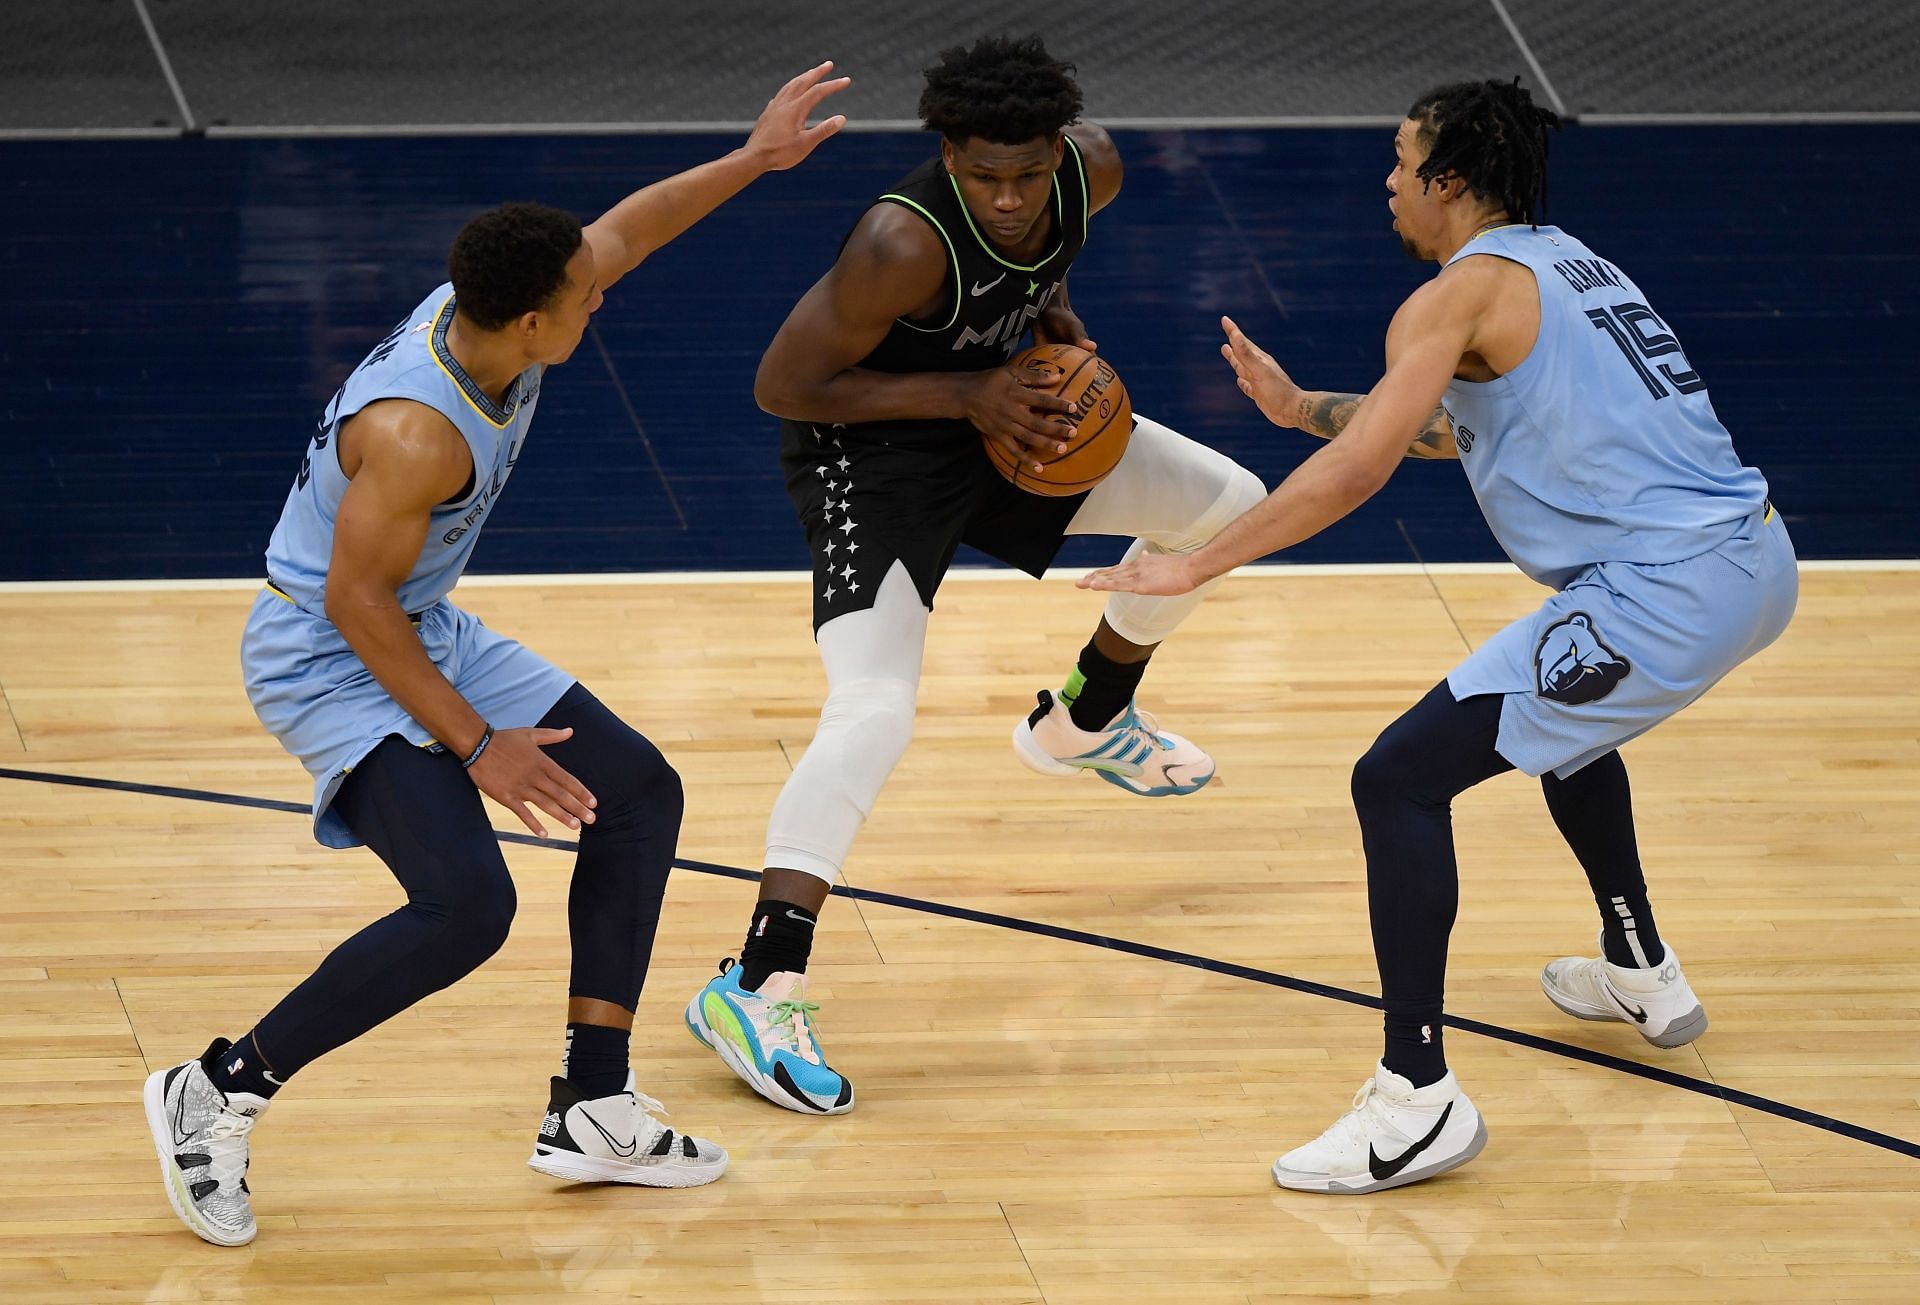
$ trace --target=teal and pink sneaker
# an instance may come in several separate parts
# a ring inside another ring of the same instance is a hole
[[[827,1065],[809,1019],[820,1007],[805,1000],[806,976],[784,971],[770,975],[757,992],[740,986],[741,969],[731,958],[722,963],[720,973],[696,994],[686,1008],[685,1018],[690,1031],[756,1092],[779,1106],[805,1114],[843,1115],[855,1106],[851,1083]]]
[[[1038,707],[1014,728],[1012,744],[1021,762],[1041,774],[1068,775],[1090,770],[1109,783],[1144,797],[1188,795],[1205,786],[1215,775],[1214,759],[1186,738],[1161,730],[1152,715],[1137,710],[1132,703],[1102,731],[1083,731],[1074,724],[1066,705],[1044,690],[1038,693]]]

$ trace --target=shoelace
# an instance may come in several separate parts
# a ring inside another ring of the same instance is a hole
[[[645,1118],[647,1126],[643,1135],[636,1119],[636,1154],[650,1154],[663,1135],[670,1134],[674,1131],[654,1116],[667,1116],[671,1113],[659,1100],[635,1090],[631,1094],[641,1115]]]
[[[812,1063],[820,1063],[814,1053],[807,1020],[808,1015],[820,1009],[819,1004],[801,1000],[786,999],[770,1003],[769,1027],[782,1026],[791,1050]]]
[[[205,1135],[205,1151],[209,1158],[209,1174],[223,1190],[236,1191],[246,1171],[246,1138],[256,1122],[255,1117],[239,1115],[223,1109],[207,1128]]]
[[[1370,1076],[1355,1093],[1348,1113],[1343,1115],[1322,1134],[1321,1141],[1358,1144],[1367,1141],[1369,1120],[1398,1133],[1386,1115],[1387,1103],[1377,1096],[1377,1082]]]
[[[1136,709],[1131,712],[1132,722],[1121,726],[1128,731],[1130,738],[1143,736],[1154,746],[1162,750],[1171,750],[1174,745],[1160,734],[1156,717],[1150,713]]]

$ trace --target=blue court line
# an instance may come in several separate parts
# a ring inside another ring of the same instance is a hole
[[[833,895],[1099,948],[1378,1010],[1382,1008],[1380,997],[1238,963],[1046,923],[876,890],[834,886]],[[1619,1072],[1786,1119],[1919,1160],[1919,1143],[1731,1087],[1550,1039],[1454,1015],[1442,1016],[1447,1027]],[[196,789],[61,774],[0,768],[0,779],[47,783],[306,815],[312,810],[304,804]],[[760,874],[749,869],[677,858],[674,867],[731,879],[758,881]],[[495,830],[500,842],[572,852],[578,845],[570,841]]]

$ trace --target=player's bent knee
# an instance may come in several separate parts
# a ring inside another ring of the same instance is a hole
[[[677,770],[650,740],[635,733],[620,751],[614,765],[603,768],[617,777],[614,781],[603,779],[589,786],[596,800],[594,823],[581,827],[582,836],[608,836],[641,826],[651,829],[665,827],[677,834],[684,811],[684,784]]]
[[[1223,497],[1230,509],[1229,521],[1252,509],[1268,496],[1268,490],[1258,476],[1236,464]]]
[[[916,685],[902,680],[876,678],[857,681],[830,694],[822,714],[820,734],[841,736],[849,757],[858,757],[863,764],[890,772],[906,751],[913,737]]]
[[[1187,530],[1186,537],[1177,544],[1168,546],[1166,551],[1191,552],[1206,544],[1230,523],[1256,506],[1267,497],[1267,490],[1258,477],[1237,464],[1229,463],[1230,471],[1223,486],[1211,505]]]
[[[443,953],[450,965],[464,974],[492,957],[505,943],[517,910],[517,892],[503,865],[497,873],[475,876],[447,912],[441,930]]]
[[[1389,730],[1381,735],[1354,765],[1351,778],[1351,795],[1357,812],[1364,818],[1369,814],[1410,799],[1418,779],[1418,761],[1409,748]]]

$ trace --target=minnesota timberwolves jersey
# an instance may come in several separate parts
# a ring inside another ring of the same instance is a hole
[[[1006,364],[1033,321],[1060,291],[1072,262],[1086,241],[1089,205],[1084,160],[1071,137],[1064,137],[1063,157],[1052,183],[1050,250],[1032,265],[1016,263],[993,248],[973,220],[939,155],[916,169],[876,202],[902,206],[925,220],[941,238],[949,262],[941,305],[925,319],[897,318],[879,345],[857,366],[890,373],[982,371]]]
[[[1464,468],[1490,528],[1511,559],[1529,576],[1558,590],[1584,568],[1605,561],[1660,565],[1701,555],[1730,539],[1765,502],[1767,486],[1760,472],[1741,463],[1709,400],[1705,381],[1693,370],[1673,333],[1626,274],[1556,227],[1511,226],[1481,233],[1448,261],[1492,254],[1531,269],[1540,300],[1539,337],[1518,367],[1489,383],[1451,382],[1444,396]]]
[[[269,543],[266,559],[269,580],[289,601],[315,616],[324,615],[326,579],[338,509],[348,482],[339,464],[337,435],[344,422],[378,399],[409,399],[437,410],[457,428],[471,452],[474,473],[459,496],[434,507],[420,556],[396,594],[403,609],[413,614],[431,607],[453,589],[473,551],[479,531],[514,466],[537,403],[543,366],[530,367],[516,378],[500,404],[495,404],[454,359],[445,340],[456,309],[451,285],[444,283],[388,334],[357,367],[326,407]]]

